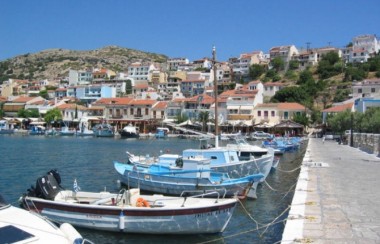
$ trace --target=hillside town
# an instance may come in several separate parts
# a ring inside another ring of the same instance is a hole
[[[260,65],[273,69],[271,61],[280,58],[288,69],[292,61],[296,60],[300,71],[317,65],[323,56],[332,52],[338,54],[345,64],[354,63],[366,63],[368,59],[379,53],[380,43],[375,35],[362,35],[352,38],[352,45],[343,48],[329,47],[313,48],[298,48],[293,45],[274,46],[268,52],[258,51],[243,53],[226,61],[220,61],[207,57],[191,61],[184,57],[168,59],[165,63],[147,62],[132,62],[124,72],[118,72],[102,67],[79,70],[70,69],[67,77],[60,80],[26,80],[10,79],[2,81],[0,101],[4,119],[12,122],[16,128],[26,129],[25,119],[18,116],[20,110],[38,110],[39,118],[31,118],[31,123],[53,126],[53,121],[43,121],[44,114],[55,108],[60,110],[63,120],[75,127],[82,118],[86,118],[92,126],[105,121],[114,126],[116,131],[128,125],[137,126],[142,133],[149,133],[155,131],[157,127],[172,125],[179,122],[184,122],[205,132],[213,132],[213,122],[217,116],[218,123],[222,132],[227,133],[243,132],[248,133],[258,130],[275,132],[277,128],[302,128],[299,132],[305,133],[303,126],[295,122],[289,123],[295,116],[302,115],[310,116],[311,110],[299,103],[293,102],[274,103],[269,101],[280,89],[295,85],[291,82],[251,80],[249,73],[251,65]],[[367,107],[380,106],[380,78],[373,78],[356,81],[352,84],[352,92],[348,99],[322,110],[323,122],[328,114],[340,112],[346,110],[364,112]],[[216,105],[218,114],[214,115]],[[215,90],[219,96],[215,99]]]

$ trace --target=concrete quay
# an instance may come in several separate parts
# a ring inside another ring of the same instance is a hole
[[[282,243],[380,243],[380,158],[347,145],[340,145],[334,141],[323,141],[319,138],[310,138],[302,164],[300,173],[291,207],[282,238]]]

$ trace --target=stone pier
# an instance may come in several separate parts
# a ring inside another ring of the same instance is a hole
[[[379,153],[370,154],[362,150],[338,143],[334,141],[324,141],[319,138],[310,138],[304,158],[291,207],[282,238],[282,243],[380,243],[380,158],[375,155]],[[363,144],[368,148],[380,138],[362,135],[354,138],[356,146],[363,148]]]

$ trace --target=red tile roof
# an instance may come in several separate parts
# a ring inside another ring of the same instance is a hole
[[[167,102],[165,101],[161,101],[157,103],[156,103],[154,107],[153,106],[153,110],[162,110],[166,108],[167,106]]]
[[[345,104],[334,106],[330,108],[324,110],[321,112],[328,112],[326,113],[333,112],[342,112],[347,110],[351,110],[353,106],[354,103],[349,103]]]
[[[286,110],[284,109],[289,110],[304,110],[306,109],[305,106],[302,105],[298,103],[279,103],[279,109]]]
[[[130,105],[152,105],[156,103],[157,102],[156,100],[140,99],[136,99],[132,100],[129,104]]]
[[[34,99],[36,97],[19,97],[13,100],[12,101],[12,102],[25,103],[30,101]]]
[[[95,105],[102,105],[111,104],[126,105],[130,103],[133,99],[128,97],[123,97],[119,98],[102,98],[93,103]]]
[[[191,102],[198,103],[198,100],[200,96],[202,96],[202,100],[199,102],[202,104],[211,104],[215,102],[215,99],[212,97],[206,94],[202,94],[186,99],[187,102]]]
[[[87,107],[85,107],[81,105],[74,104],[70,103],[72,104],[62,104],[56,107],[57,108],[61,110],[72,109],[78,108],[76,109],[78,110],[87,110]]]

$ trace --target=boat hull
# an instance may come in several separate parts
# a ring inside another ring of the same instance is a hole
[[[123,130],[122,129],[119,133],[122,139],[123,138],[139,138],[139,134],[135,133],[128,132]]]
[[[220,182],[211,183],[209,179],[205,178],[190,178],[182,177],[180,178],[173,175],[157,175],[133,170],[133,165],[127,165],[125,166],[132,169],[124,170],[117,167],[117,163],[115,161],[115,167],[119,174],[120,174],[122,183],[132,188],[139,188],[146,191],[178,196],[185,193],[187,195],[196,195],[208,192],[217,192],[218,194],[210,195],[217,198],[218,196],[229,197],[237,196],[240,198],[245,198],[254,181],[243,181],[233,180],[228,183]]]
[[[96,206],[89,204],[75,204],[62,202],[56,202],[33,197],[24,197],[22,201],[24,208],[36,211],[54,221],[59,223],[66,222],[78,227],[118,232],[149,234],[202,234],[223,232],[227,225],[231,217],[236,206],[237,201],[233,199],[226,199],[227,203],[216,203],[208,207],[187,207],[185,203],[183,207],[173,208],[162,208],[158,207],[152,208],[143,208],[123,206]],[[123,230],[120,226],[124,226]],[[216,199],[209,199],[214,201]]]

